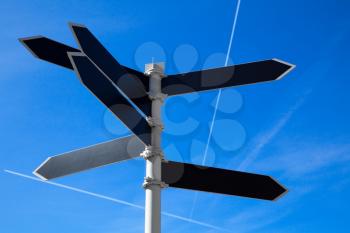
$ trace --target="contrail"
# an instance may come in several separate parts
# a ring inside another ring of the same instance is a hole
[[[58,187],[66,189],[85,194],[110,201],[120,204],[144,210],[144,207],[139,205],[135,204],[125,201],[107,196],[92,192],[81,189],[66,185],[54,182],[41,180],[41,179],[21,173],[18,172],[5,169],[4,172],[14,175],[29,179],[40,182],[49,184]],[[229,232],[228,230],[220,227],[215,226],[210,224],[195,220],[184,217],[170,213],[166,212],[162,212],[161,211],[162,215],[180,220],[213,229],[222,231]]]
[[[216,118],[217,111],[220,100],[222,89],[219,89],[216,99],[215,108],[214,106],[214,111],[212,119],[208,137],[206,146],[203,159],[202,161],[202,165],[204,165],[207,157],[208,148],[211,140],[212,132],[214,127],[214,123]],[[228,64],[229,56],[230,54],[233,40],[236,26],[237,22],[238,15],[240,7],[241,0],[238,0],[234,18],[234,20],[231,33],[229,44],[226,56],[225,65],[226,67]]]
[[[222,228],[209,224],[205,223],[195,220],[189,218],[183,217],[169,213],[165,212],[162,212],[163,215],[166,216],[174,218],[188,222],[196,224],[210,228],[217,230],[228,232],[230,232],[229,230]]]
[[[206,145],[202,162],[202,165],[206,165],[205,164],[207,157],[208,150],[210,143],[214,126],[217,113],[218,106],[220,101],[222,89],[219,89],[218,92],[214,109],[214,111],[210,127]],[[226,52],[225,66],[228,66],[229,56],[231,52],[232,44],[234,36],[237,23],[237,20],[239,12],[241,1],[242,0],[238,0],[233,22],[230,38],[227,53]],[[198,192],[196,192],[195,195],[192,207],[190,214],[191,219],[192,218],[195,206],[198,196]]]
[[[54,182],[49,181],[45,181],[35,177],[27,175],[17,172],[8,170],[4,170],[4,172],[19,176],[33,180],[49,184],[66,189],[89,195],[103,199],[111,201],[117,203],[140,209],[144,209],[144,207],[128,202],[114,198],[113,198],[103,195],[91,192],[73,187]]]

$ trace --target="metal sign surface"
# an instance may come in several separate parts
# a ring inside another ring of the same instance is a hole
[[[114,163],[138,157],[144,149],[145,145],[135,136],[129,136],[98,144],[51,157],[45,160],[34,172],[35,175],[43,179],[48,180],[95,168]]]
[[[171,96],[176,95],[209,90],[257,83],[271,81],[280,79],[294,68],[295,66],[277,59],[272,59],[270,60],[260,61],[212,69],[197,71],[181,74],[169,75],[162,80],[162,92]]]
[[[112,83],[90,60],[90,59],[81,53],[69,53],[69,56],[73,65],[75,71],[83,84],[108,108],[137,136],[147,145],[151,145],[151,128],[149,124],[146,120],[131,104],[125,96],[120,93]]]
[[[269,176],[257,174],[229,170],[211,167],[208,167],[185,163],[168,161],[162,163],[162,181],[169,185],[170,187],[195,190],[223,194],[260,199],[267,200],[274,200],[288,191],[281,185]]]
[[[121,89],[147,116],[151,116],[151,102],[149,98],[147,93],[148,87],[148,77],[143,74],[143,73],[135,71],[131,74],[118,63],[118,62],[97,39],[86,27],[81,25],[75,24],[70,24],[72,30],[76,40],[84,54],[90,58],[96,66],[100,68],[110,79],[113,83]]]

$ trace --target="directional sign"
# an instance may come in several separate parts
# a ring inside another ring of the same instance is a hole
[[[105,105],[137,136],[147,145],[151,145],[151,129],[148,123],[144,117],[133,107],[126,97],[119,92],[117,88],[100,70],[91,60],[81,53],[68,53],[68,55],[78,76],[83,84]]]
[[[38,58],[69,69],[73,70],[73,66],[72,66],[68,57],[68,52],[81,52],[80,50],[69,46],[46,37],[40,36],[31,36],[33,37],[20,38],[19,40],[34,56]],[[131,75],[140,77],[139,79],[143,82],[145,86],[148,86],[148,79],[141,79],[141,77],[144,77],[144,74],[140,72],[127,67],[120,65]]]
[[[35,175],[43,179],[47,180],[64,176],[83,171],[90,169],[95,168],[133,158],[139,156],[142,151],[144,150],[145,146],[136,136],[130,136],[121,138],[76,150],[52,157],[50,157],[41,164],[34,172]]]
[[[33,37],[21,38],[20,41],[34,56],[38,58],[64,67],[70,69],[74,69],[68,57],[67,52],[79,52],[79,50],[58,42],[42,36],[35,36]]]
[[[271,59],[273,60],[268,60],[249,63],[225,67],[192,72],[181,74],[170,75],[162,80],[162,92],[169,95],[175,95],[208,90],[231,87],[234,86],[258,83],[280,79],[294,68],[295,66],[277,59]]]
[[[89,30],[89,29],[84,26],[76,24],[70,24],[72,30],[78,43],[80,48],[95,64],[98,67],[109,77],[111,81],[123,91],[147,116],[151,116],[151,103],[147,93],[148,87],[149,78],[143,74],[139,72],[135,75],[130,74],[126,69],[120,65],[117,61],[97,39]]]
[[[103,68],[111,67],[113,71],[118,71],[123,74],[120,76],[114,76],[115,72],[111,74],[111,70],[103,71],[109,73],[112,81],[139,107],[147,116],[150,116],[151,107],[149,98],[146,93],[148,89],[149,79],[143,73],[121,65],[111,56],[96,39],[94,45],[98,44],[102,53],[108,53],[108,55],[104,56],[104,61],[107,61],[108,65]],[[74,69],[68,57],[68,52],[80,52],[80,50],[42,36],[35,36],[33,37],[21,38],[20,41],[35,57],[69,69]],[[80,31],[76,27],[74,26],[75,30]],[[88,48],[86,51],[91,52]]]
[[[275,200],[287,191],[286,189],[269,176],[255,174],[249,173],[202,166],[191,164],[168,161],[166,162],[162,162],[162,181],[166,183],[171,187],[216,193],[246,197],[267,200]]]

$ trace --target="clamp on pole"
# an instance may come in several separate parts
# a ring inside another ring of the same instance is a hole
[[[140,155],[142,157],[146,160],[150,160],[153,159],[153,158],[158,156],[159,157],[163,160],[164,160],[164,154],[162,150],[160,149],[162,148],[157,148],[150,146],[146,146],[145,149]]]
[[[149,92],[147,92],[149,99],[153,101],[154,100],[158,100],[162,102],[160,103],[164,103],[164,101],[168,96],[168,95],[163,93],[159,93],[155,95],[153,93]]]
[[[151,127],[158,127],[163,130],[164,128],[164,127],[160,119],[159,118],[151,117],[146,117],[146,120],[150,126]]]
[[[149,188],[154,185],[156,186],[160,186],[162,188],[167,188],[169,185],[164,182],[160,180],[154,179],[150,177],[145,177],[144,180],[143,184],[143,188],[145,189]]]

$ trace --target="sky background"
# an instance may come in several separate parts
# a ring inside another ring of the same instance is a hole
[[[349,232],[350,161],[349,84],[350,1],[311,0],[277,1],[242,0],[232,45],[230,65],[272,58],[278,58],[297,65],[295,70],[279,81],[224,90],[220,102],[207,158],[203,159],[217,91],[168,98],[162,113],[165,124],[163,147],[168,159],[224,168],[271,175],[289,189],[289,193],[276,202],[270,202],[183,190],[163,189],[162,204],[163,211],[214,225],[235,233],[297,233]],[[142,210],[6,173],[5,169],[29,175],[46,157],[127,135],[128,131],[104,106],[81,85],[73,72],[34,58],[17,40],[21,37],[43,35],[76,47],[67,23],[74,22],[86,25],[123,65],[143,71],[143,64],[152,61],[166,61],[166,74],[224,66],[237,1],[203,1],[199,2],[179,1],[33,1],[2,0],[0,4],[0,104],[1,108],[0,121],[0,231],[8,233],[34,233],[83,232],[87,233],[142,232],[144,227],[144,214]],[[137,159],[58,179],[55,182],[94,192],[144,206],[144,191],[141,187],[144,174],[144,160]],[[164,216],[162,222],[162,232],[226,232]]]

